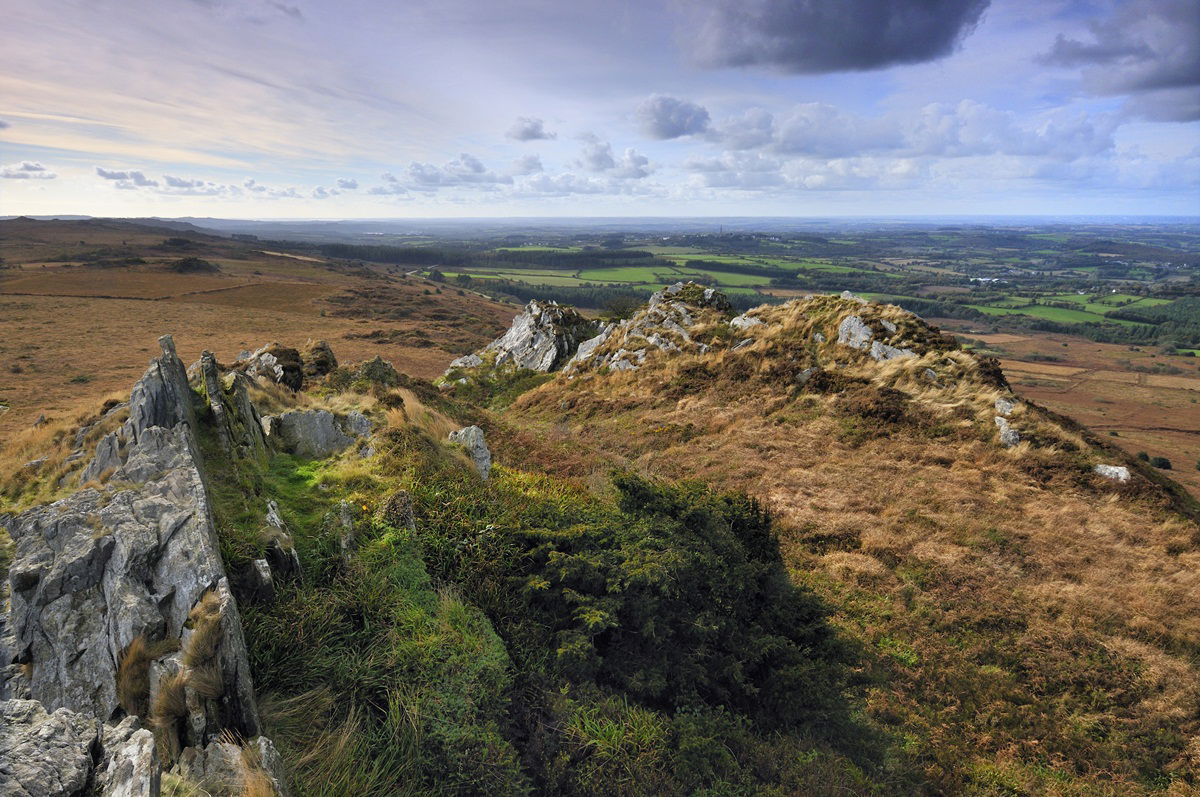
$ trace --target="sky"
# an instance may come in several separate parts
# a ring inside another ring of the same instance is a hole
[[[1200,215],[1200,3],[1189,0],[431,0],[0,0],[0,214],[263,218],[369,218],[517,216],[778,216],[1036,214],[1063,215]]]

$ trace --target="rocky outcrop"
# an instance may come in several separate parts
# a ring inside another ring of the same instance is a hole
[[[282,346],[278,343],[271,343],[251,353],[239,358],[239,366],[246,375],[254,379],[267,380],[287,387],[293,390],[298,390],[303,386],[304,376],[303,364],[300,353],[297,349]]]
[[[329,344],[324,340],[309,340],[300,355],[304,380],[313,380],[318,379],[334,371],[338,366],[337,359]]]
[[[126,713],[145,712],[170,676],[186,697],[184,712],[165,732],[171,750],[201,749],[225,733],[250,740],[259,735],[259,721],[239,612],[222,562],[200,455],[198,415],[207,414],[222,446],[233,456],[252,455],[265,445],[242,375],[222,376],[211,354],[202,359],[198,375],[205,397],[193,391],[169,337],[163,337],[162,352],[131,391],[127,419],[119,429],[102,438],[84,472],[85,487],[56,502],[0,519],[13,541],[7,612],[0,621],[0,663],[21,665],[0,670],[0,699],[22,694],[31,700],[5,702],[12,719],[2,722],[10,752],[0,758],[32,762],[18,772],[0,765],[0,794],[21,794],[27,771],[37,773],[29,794],[77,793],[90,777],[106,794],[153,794],[158,770],[151,734],[132,723]],[[217,694],[209,683],[203,695],[190,687],[186,651],[220,677]],[[52,744],[53,769],[39,769],[39,745]],[[104,750],[100,757],[100,727],[104,722]],[[208,624],[200,642],[198,623]]]
[[[483,431],[480,427],[473,425],[450,433],[449,438],[450,442],[462,445],[466,450],[479,474],[487,481],[489,477],[491,466],[491,454],[486,444]]]
[[[0,704],[0,793],[8,797],[67,797],[82,793],[89,779],[93,763],[93,754],[98,750],[100,724],[96,720],[65,708],[49,713],[39,700],[2,700]]]
[[[604,368],[620,371],[636,370],[644,365],[650,352],[655,351],[675,353],[706,353],[708,345],[695,340],[690,330],[707,311],[723,316],[731,311],[726,297],[718,291],[689,282],[681,282],[668,287],[652,295],[647,307],[630,318],[605,328],[600,334],[582,344],[564,370],[569,373]],[[739,323],[748,328],[756,325],[744,315]]]
[[[875,361],[884,361],[901,358],[918,356],[913,349],[892,345],[876,338],[878,336],[891,336],[892,343],[899,342],[894,339],[898,329],[895,324],[885,319],[877,322],[878,330],[869,325],[858,315],[849,315],[839,323],[837,343],[867,352]]]
[[[553,371],[565,364],[585,340],[595,337],[599,329],[599,324],[583,317],[575,309],[554,303],[535,300],[528,303],[523,312],[515,317],[508,331],[479,353],[480,363],[490,354],[496,367],[510,364],[516,367],[543,372]],[[467,367],[465,358],[459,358],[460,367]]]

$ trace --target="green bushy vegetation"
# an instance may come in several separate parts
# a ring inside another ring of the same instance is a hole
[[[303,573],[279,582],[273,602],[242,601],[246,634],[267,728],[289,763],[298,794],[795,794],[868,789],[875,754],[841,698],[850,655],[830,631],[822,604],[788,580],[768,515],[752,500],[691,484],[669,485],[619,473],[601,496],[562,480],[499,469],[487,484],[416,427],[390,427],[377,436],[377,456],[313,462],[277,454],[266,463],[222,460],[209,441],[204,445],[221,542],[232,573],[265,550],[262,522],[266,500],[277,500],[302,562]],[[395,518],[396,503],[411,501],[415,530]],[[352,544],[344,545],[343,514],[353,515]]]

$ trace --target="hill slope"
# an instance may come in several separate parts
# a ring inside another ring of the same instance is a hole
[[[1196,665],[1200,641],[1200,540],[1195,503],[1176,486],[1065,420],[1011,395],[995,362],[973,356],[899,308],[822,295],[734,318],[694,296],[671,312],[647,310],[620,325],[556,378],[523,396],[493,419],[502,463],[536,463],[547,472],[590,480],[611,464],[669,478],[692,478],[759,497],[778,519],[785,560],[795,581],[813,589],[833,606],[835,623],[864,649],[863,681],[857,692],[868,714],[894,738],[898,754],[936,789],[958,793],[1136,792],[1183,785],[1200,761],[1200,686]],[[1096,473],[1096,465],[1130,470],[1124,483]]]

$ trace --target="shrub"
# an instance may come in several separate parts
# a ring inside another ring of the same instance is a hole
[[[1150,457],[1148,453],[1144,451],[1141,451],[1136,454],[1137,459],[1146,462],[1150,462]]]
[[[1154,467],[1165,470],[1172,470],[1172,464],[1168,458],[1161,456],[1155,456],[1149,459],[1149,463]]]

